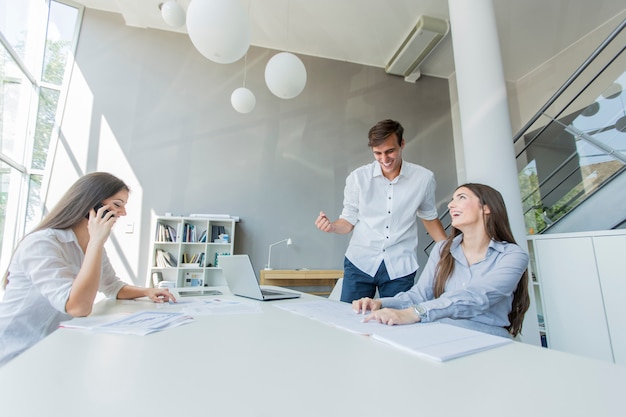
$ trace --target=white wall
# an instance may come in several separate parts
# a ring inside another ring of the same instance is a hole
[[[292,100],[280,100],[271,94],[263,81],[264,65],[276,51],[253,47],[249,50],[246,86],[256,93],[257,105],[253,112],[244,116],[232,110],[229,94],[243,82],[243,62],[226,65],[212,63],[199,54],[185,35],[127,27],[118,15],[86,9],[61,128],[61,139],[55,159],[49,205],[80,175],[97,170],[110,171],[127,181],[132,189],[127,218],[121,219],[107,250],[120,276],[142,285],[145,281],[149,242],[153,234],[149,227],[151,214],[226,213],[242,217],[236,232],[235,253],[249,253],[257,270],[266,263],[268,244],[291,236],[295,245],[273,248],[271,262],[279,268],[341,268],[348,237],[321,233],[312,224],[321,209],[334,218],[340,214],[345,178],[353,168],[373,160],[367,141],[367,130],[380,119],[393,118],[404,124],[407,143],[403,156],[434,171],[438,182],[437,198],[443,208],[457,184],[448,84],[447,80],[423,76],[415,85],[384,73],[382,69],[301,55],[309,76],[304,93]],[[420,251],[422,264],[427,257]]]
[[[510,101],[509,106],[514,133],[521,129],[553,95],[584,62],[619,24],[626,16],[626,9],[624,11],[595,30],[585,37],[522,78],[516,81],[510,90]],[[596,91],[580,98],[579,102],[584,106],[592,102],[601,92]],[[566,94],[554,108],[560,110],[571,100],[573,96]],[[607,55],[615,54],[622,44],[615,41],[611,48],[607,49]],[[617,74],[610,71],[604,76],[607,85],[613,81]],[[590,80],[588,76],[582,76],[575,85],[581,87]],[[597,70],[598,66],[607,62],[600,60],[598,64],[590,67]],[[567,114],[582,108],[574,104],[572,109]],[[618,65],[616,69],[620,74],[624,67]]]
[[[230,107],[229,96],[243,81],[243,62],[218,66],[199,55],[185,35],[126,27],[118,15],[87,10],[77,52],[48,201],[51,206],[78,176],[98,169],[112,172],[127,181],[133,190],[128,208],[129,216],[120,222],[107,249],[120,276],[140,285],[145,281],[151,213],[228,213],[242,217],[237,232],[236,253],[249,253],[257,270],[265,263],[269,243],[291,236],[295,245],[273,250],[273,261],[282,268],[341,268],[348,236],[325,235],[314,228],[313,220],[321,208],[335,217],[340,213],[344,180],[349,171],[373,158],[366,144],[367,130],[378,120],[389,117],[402,121],[408,135],[405,157],[434,171],[438,182],[437,196],[442,211],[454,187],[465,178],[454,82],[425,76],[413,85],[376,68],[303,56],[309,78],[306,90],[296,99],[284,101],[271,95],[262,81],[264,65],[275,51],[252,47],[248,55],[247,84],[257,95],[257,107],[250,115],[240,115]],[[587,38],[517,82],[509,84],[509,106],[514,133],[533,115],[618,23],[613,20]],[[420,251],[422,264],[426,256]]]

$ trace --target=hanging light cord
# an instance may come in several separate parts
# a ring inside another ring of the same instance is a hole
[[[244,68],[243,85],[244,89],[246,87],[247,67],[247,56],[248,52],[247,50],[244,56]],[[249,1],[248,6],[248,18],[250,21],[251,22],[250,16],[251,5],[252,1]]]
[[[287,18],[287,47],[289,51],[290,49],[290,26],[290,3],[288,0],[287,5],[288,3]]]
[[[244,89],[246,85],[247,67],[247,51],[244,57],[244,69],[243,84]]]

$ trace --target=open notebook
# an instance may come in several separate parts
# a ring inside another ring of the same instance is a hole
[[[299,293],[288,291],[281,291],[272,289],[262,288],[258,283],[257,278],[247,253],[242,255],[228,255],[219,257],[219,265],[222,269],[225,279],[230,290],[233,294],[263,301],[283,299],[296,298],[300,297]]]
[[[427,358],[438,361],[445,361],[464,356],[511,343],[512,339],[492,335],[444,323],[419,323],[408,325],[389,326],[375,321],[361,322],[364,315],[355,313],[352,309],[352,304],[326,300],[317,301],[282,304],[276,307],[353,332],[370,336],[374,339],[387,343],[396,347]]]

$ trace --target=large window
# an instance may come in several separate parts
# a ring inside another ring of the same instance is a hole
[[[72,62],[82,8],[67,1],[41,0],[0,0],[0,238],[0,274],[4,275],[14,247],[21,237],[39,222],[44,211],[43,206],[48,158],[57,138],[57,115],[61,114],[63,90]]]

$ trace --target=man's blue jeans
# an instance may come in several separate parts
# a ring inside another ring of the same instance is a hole
[[[410,274],[393,280],[390,280],[384,261],[383,261],[374,277],[373,277],[362,271],[355,266],[346,258],[344,260],[344,273],[341,297],[341,301],[350,303],[363,297],[368,297],[373,298],[378,287],[379,297],[391,297],[400,292],[409,290],[414,284],[416,272]]]

